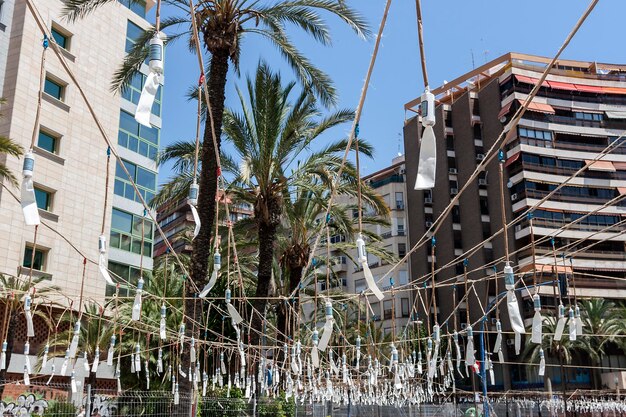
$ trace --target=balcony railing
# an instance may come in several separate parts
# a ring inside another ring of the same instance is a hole
[[[522,163],[514,165],[509,174],[511,176],[515,175],[523,170],[557,175],[568,176],[568,177],[580,170],[577,168],[571,168],[559,166],[555,166],[536,164],[528,162],[522,161]],[[626,180],[626,171],[621,171],[612,172],[602,171],[586,170],[580,177],[610,180]]]
[[[562,194],[557,192],[550,197],[549,201],[559,201],[571,203],[583,203],[597,205],[601,205],[611,200],[613,198],[605,198],[594,196],[577,196]],[[541,199],[550,193],[549,191],[536,190],[532,189],[526,189],[526,190],[516,193],[516,199],[513,201],[518,201],[527,198]],[[617,203],[618,206],[626,207],[626,201],[623,200]]]
[[[589,224],[580,222],[578,223],[573,223],[567,220],[558,220],[538,218],[533,218],[533,227],[541,227],[559,229],[567,225],[567,230],[576,230],[581,231],[596,232],[609,227],[610,225]],[[626,225],[624,224],[612,226],[608,231],[613,232],[620,232],[626,230]],[[516,232],[529,226],[529,221],[525,219],[524,221],[516,225]]]

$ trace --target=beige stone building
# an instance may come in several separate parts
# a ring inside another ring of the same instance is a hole
[[[78,300],[83,269],[83,257],[63,239],[68,240],[90,260],[99,260],[98,240],[105,214],[105,232],[109,245],[109,268],[122,277],[121,282],[133,281],[138,265],[151,269],[153,229],[149,221],[145,222],[145,257],[140,263],[142,207],[134,195],[127,177],[121,173],[113,157],[109,165],[108,201],[105,207],[105,182],[107,163],[107,147],[75,85],[71,81],[50,47],[46,53],[45,82],[41,113],[41,126],[34,136],[35,171],[33,176],[40,216],[45,225],[39,226],[34,267],[38,275],[43,274],[53,284],[61,287],[66,300]],[[147,200],[151,198],[157,187],[157,169],[154,161],[158,148],[161,123],[161,91],[156,97],[150,128],[137,125],[133,116],[145,76],[138,74],[123,95],[109,91],[113,75],[136,38],[149,24],[145,19],[145,6],[122,1],[109,4],[87,18],[71,23],[60,16],[63,4],[60,0],[41,0],[35,4],[93,106],[109,137]],[[0,134],[10,137],[26,149],[30,148],[35,119],[43,36],[25,2],[8,0],[4,2],[0,16],[0,76],[2,94],[8,101],[1,109]],[[34,227],[25,225],[20,205],[6,190],[0,188],[0,273],[25,276],[28,272],[34,239]],[[107,289],[95,263],[87,262],[84,298],[101,302],[114,288]],[[0,159],[21,179],[22,160],[0,154]],[[19,197],[19,189],[9,186],[10,191]],[[140,72],[147,73],[147,65]]]

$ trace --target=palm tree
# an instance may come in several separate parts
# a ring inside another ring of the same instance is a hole
[[[561,381],[564,391],[566,390],[567,378],[567,374],[564,370],[564,364],[570,364],[575,356],[580,353],[578,346],[578,342],[574,342],[570,341],[566,331],[560,341],[553,340],[557,325],[557,318],[549,316],[544,319],[543,324],[543,335],[541,344],[535,344],[531,342],[530,338],[526,338],[526,344],[522,356],[527,363],[539,364],[540,360],[540,350],[543,349],[545,358],[547,364],[550,358],[557,358],[560,366],[561,376]]]
[[[218,178],[216,152],[220,152],[227,76],[231,62],[238,69],[242,38],[249,33],[260,35],[276,46],[306,88],[314,93],[327,105],[335,103],[335,90],[328,76],[301,54],[288,37],[285,26],[292,23],[324,45],[330,44],[330,34],[324,20],[318,12],[323,11],[337,16],[352,28],[359,36],[364,37],[369,33],[365,22],[359,14],[345,5],[344,0],[278,0],[265,5],[253,0],[200,0],[195,10],[196,22],[204,48],[211,55],[207,81],[213,117],[206,117],[201,158],[202,168],[200,173],[198,209],[202,225],[199,235],[194,241],[191,268],[191,279],[200,287],[207,280],[215,209],[215,200]],[[113,89],[119,89],[126,85],[144,61],[148,53],[147,41],[156,33],[154,29],[146,32],[127,56],[113,79]],[[116,0],[66,0],[64,14],[71,21],[82,18],[103,5]],[[170,40],[189,35],[189,26],[191,17],[188,13],[188,3],[183,0],[170,0],[171,5],[185,11],[185,16],[165,19],[161,22],[161,30],[183,25],[184,31],[170,36]],[[189,297],[189,310],[193,309],[193,298]],[[212,134],[211,119],[214,124],[215,138]],[[190,45],[194,44],[190,38]]]
[[[617,334],[620,323],[619,319],[615,314],[616,307],[614,303],[605,299],[597,298],[582,301],[581,306],[581,313],[584,332],[582,337],[577,337],[577,343],[580,350],[591,359],[592,368],[591,372],[593,377],[592,384],[595,389],[601,388],[601,378],[599,370],[600,365],[608,344],[614,340],[614,336]]]
[[[23,147],[13,141],[7,137],[0,135],[0,155],[10,155],[14,157],[20,157],[24,151]],[[14,186],[17,186],[18,184],[17,180],[13,173],[8,169],[4,163],[0,163],[0,183],[6,180]],[[6,100],[4,98],[0,98],[0,105],[4,104]],[[0,118],[3,116],[0,114]]]
[[[18,326],[27,324],[21,322],[20,318],[23,317],[24,307],[24,301],[23,296],[31,291],[32,287],[37,289],[31,293],[31,301],[33,306],[41,305],[51,302],[49,296],[56,293],[58,294],[59,287],[51,285],[40,285],[47,279],[43,276],[33,276],[32,280],[19,278],[14,276],[0,274],[0,289],[4,295],[0,303],[0,310],[6,312],[3,318],[4,322],[2,326],[7,343],[6,362],[8,368],[14,348],[16,333]],[[50,328],[49,315],[47,311],[31,307],[33,318],[40,317]],[[0,371],[0,381],[6,380],[6,369]]]
[[[275,248],[286,207],[291,204],[292,192],[295,186],[323,185],[327,188],[332,187],[341,163],[341,157],[337,154],[346,148],[347,140],[339,140],[315,152],[305,152],[324,132],[354,118],[353,112],[349,110],[340,110],[324,117],[317,106],[317,101],[310,88],[305,88],[294,101],[290,101],[296,83],[290,82],[283,86],[280,75],[272,72],[265,63],[260,63],[254,79],[247,78],[247,100],[239,89],[241,113],[226,109],[224,116],[224,135],[233,145],[237,156],[241,161],[239,175],[236,181],[246,192],[241,194],[240,198],[248,198],[253,205],[259,256],[254,307],[260,312],[265,311],[267,299],[271,294],[272,271],[276,253]],[[262,319],[256,314],[252,321],[253,329],[260,330]]]

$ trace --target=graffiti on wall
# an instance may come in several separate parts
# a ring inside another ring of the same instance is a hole
[[[0,401],[0,415],[6,417],[22,417],[41,416],[49,405],[46,399],[37,399],[34,394],[29,394],[27,395],[20,395],[17,399],[12,402]]]
[[[115,399],[109,396],[99,395],[95,395],[93,399],[92,410],[92,416],[111,417],[116,415],[117,407]]]

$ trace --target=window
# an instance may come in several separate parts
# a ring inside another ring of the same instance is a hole
[[[409,299],[407,298],[401,298],[401,309],[402,317],[409,317]]]
[[[404,243],[398,243],[398,255],[401,259],[402,258],[406,255],[406,244]]]
[[[461,223],[460,211],[460,207],[456,205],[452,207],[452,217],[453,223]]]
[[[449,150],[454,151],[454,136],[452,135],[446,135],[446,150]]]
[[[375,320],[380,319],[380,302],[374,302],[370,304],[371,306],[371,308],[375,317],[373,319]]]
[[[34,188],[37,207],[40,209],[47,211],[51,211],[52,193],[36,187]]]
[[[33,257],[33,249],[34,248],[27,246],[24,252],[23,267],[30,269],[32,261],[32,266],[34,270],[43,271],[45,267],[46,256],[46,252],[42,249],[35,249],[34,260]]]
[[[146,80],[146,75],[139,72],[136,72],[128,85],[123,89],[122,93],[122,97],[127,100],[137,105],[144,85]],[[160,116],[161,114],[161,105],[162,89],[159,85],[151,111],[153,115]]]
[[[400,218],[398,218],[397,229],[397,235],[400,236],[404,236],[405,232],[404,221],[404,219]]]
[[[479,198],[479,202],[481,215],[489,215],[489,211],[488,198],[485,196],[480,196]]]
[[[579,120],[594,121],[602,121],[603,117],[602,118],[602,114],[596,113],[574,112],[574,113],[574,117]]]
[[[53,134],[40,130],[37,145],[38,147],[47,151],[51,153],[58,153],[58,142],[59,138]]]
[[[119,0],[120,3],[132,11],[139,16],[143,18],[147,17],[146,16],[146,4],[144,1],[140,0]]]
[[[129,53],[144,34],[144,30],[142,28],[130,21],[128,21],[127,24],[126,40],[125,53]]]
[[[404,285],[408,283],[408,271],[402,270],[400,270],[398,274],[399,283],[400,285]]]
[[[396,192],[395,194],[396,208],[399,209],[404,209],[404,203],[403,192]]]
[[[127,286],[129,284],[135,286],[137,285],[140,275],[140,270],[134,267],[114,262],[108,262],[108,269],[112,273],[111,277],[114,282],[122,284],[119,291],[119,295],[123,297],[131,295]],[[107,285],[106,292],[106,296],[109,297],[114,295],[116,290],[115,286]]]
[[[355,280],[355,293],[359,293],[364,290],[365,290],[366,286],[365,279],[357,279],[359,280]]]
[[[70,44],[70,36],[65,32],[57,27],[53,25],[51,29],[51,31],[52,37],[57,44],[57,45],[66,50],[69,50]]]
[[[552,132],[548,131],[543,131],[534,129],[522,128],[520,126],[518,133],[520,137],[524,137],[545,140],[552,140]]]
[[[64,101],[64,94],[65,86],[58,82],[53,80],[48,77],[46,77],[44,85],[44,92],[49,95],[57,99],[57,100]]]
[[[124,164],[137,186],[142,196],[148,204],[152,199],[156,190],[156,173],[153,172],[141,167],[127,161],[123,161]],[[135,191],[126,174],[118,163],[116,169],[116,176],[114,190],[115,194],[140,203],[140,198],[136,195]]]
[[[143,254],[148,257],[152,257],[153,223],[149,220],[147,220],[141,216],[131,214],[114,208],[112,212],[110,246],[116,248],[138,254],[141,254],[142,226],[143,223],[144,235],[143,233],[144,241]]]
[[[149,128],[139,124],[131,114],[124,111],[120,111],[120,117],[118,137],[118,144],[123,147],[140,154],[153,160],[156,160],[158,151],[159,139],[159,129],[155,127]]]
[[[383,316],[385,320],[391,319],[393,315],[393,300],[386,300],[384,301],[383,302]]]

